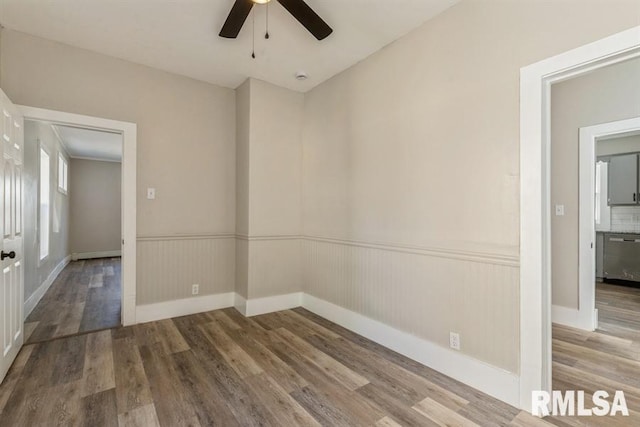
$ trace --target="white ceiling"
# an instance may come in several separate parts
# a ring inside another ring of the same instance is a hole
[[[264,40],[265,6],[253,6],[256,17],[256,60],[251,59],[252,34],[251,15],[236,40],[219,38],[218,34],[235,0],[0,0],[0,23],[5,27],[227,87],[236,88],[249,76],[295,90],[306,91],[344,70],[397,39],[460,0],[305,0],[335,31],[325,41],[318,41],[305,29],[275,0],[269,4],[269,40]],[[293,76],[302,69],[310,76],[306,81],[297,81]]]
[[[122,161],[122,134],[111,132],[80,128],[61,125],[52,125],[62,142],[70,157],[77,158],[91,159],[109,161]]]

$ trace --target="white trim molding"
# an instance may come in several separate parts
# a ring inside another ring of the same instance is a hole
[[[579,261],[579,296],[578,309],[567,312],[563,307],[552,307],[552,322],[559,323],[590,331],[597,329],[597,318],[595,306],[595,245],[596,241],[595,224],[595,180],[596,144],[598,140],[621,136],[633,135],[640,131],[640,117],[639,117],[580,128],[579,137]]]
[[[25,320],[33,310],[38,303],[65,267],[66,267],[72,258],[68,256],[61,260],[58,264],[45,280],[24,303],[24,316],[23,316]]]
[[[427,246],[419,246],[396,243],[380,242],[373,242],[332,238],[313,236],[304,236],[303,238],[308,241],[331,243],[349,246],[377,249],[428,256],[461,260],[516,267],[519,266],[519,258],[517,254],[517,248],[501,248],[500,252],[495,248],[483,247],[474,243],[473,248],[455,247],[445,247],[444,242],[439,243],[433,243]]]
[[[571,78],[605,66],[611,65],[640,55],[640,26],[638,26],[522,68],[520,74],[520,379],[520,408],[530,412],[532,391],[544,390],[551,391],[551,317],[550,178],[550,104],[551,84]]]
[[[238,303],[233,305],[245,316],[249,317],[285,310],[302,306],[303,298],[303,293],[301,292],[287,294],[253,299],[245,299],[240,295],[236,294],[236,296]]]
[[[137,323],[142,323],[160,320],[204,312],[225,308],[232,307],[234,304],[235,293],[229,291],[228,293],[216,294],[170,301],[156,303],[143,305],[136,307],[136,319]]]
[[[92,129],[103,130],[120,133],[123,138],[122,179],[121,198],[122,208],[122,265],[121,320],[124,326],[136,323],[136,279],[137,235],[136,231],[137,215],[137,125],[132,123],[57,111],[27,106],[18,106],[24,115],[25,120],[36,120],[59,124],[74,125]]]
[[[111,251],[102,251],[94,252],[76,253],[72,253],[71,258],[74,261],[88,259],[105,258],[120,257],[122,253],[122,250],[115,250]]]
[[[170,235],[148,236],[138,236],[137,239],[139,241],[156,241],[179,240],[196,240],[219,239],[235,239],[236,235],[233,233],[216,233],[212,234],[180,234]]]
[[[597,325],[597,310],[594,308],[589,312],[586,308],[581,310],[566,307],[557,305],[552,305],[552,309],[551,314],[553,323],[571,327],[588,331],[592,331],[596,329]]]
[[[518,375],[485,363],[459,352],[445,348],[406,332],[399,330],[380,322],[308,294],[304,294],[302,307],[320,316],[401,354],[505,402],[517,407],[519,398],[519,379]]]

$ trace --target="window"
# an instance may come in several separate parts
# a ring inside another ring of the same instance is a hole
[[[45,259],[49,253],[49,235],[50,201],[50,158],[47,152],[42,148],[40,148],[40,186],[39,193],[40,197],[39,206],[39,250],[40,260]]]
[[[68,165],[66,159],[60,153],[58,156],[58,190],[66,195],[68,188]]]

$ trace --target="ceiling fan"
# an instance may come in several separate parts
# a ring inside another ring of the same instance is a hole
[[[302,0],[276,0],[314,36],[319,40],[322,40],[331,34],[333,30],[326,23],[322,18],[318,15]],[[220,37],[229,38],[236,38],[253,7],[256,4],[265,4],[272,0],[236,0],[219,34]]]

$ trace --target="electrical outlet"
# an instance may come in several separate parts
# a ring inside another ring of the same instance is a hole
[[[155,188],[147,188],[147,199],[151,200],[155,199],[156,193],[156,192]]]
[[[192,295],[196,295],[199,294],[199,284],[193,284],[192,287]]]
[[[460,350],[460,336],[458,333],[450,332],[450,346],[451,348],[456,350]]]
[[[565,212],[565,208],[564,205],[555,205],[555,215],[558,216],[564,216]]]

